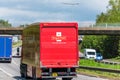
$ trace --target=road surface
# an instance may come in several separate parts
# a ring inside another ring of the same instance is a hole
[[[19,70],[20,58],[13,58],[12,61],[12,63],[0,63],[0,80],[26,80],[22,78],[21,79],[19,71],[21,70]],[[109,80],[107,79],[98,78],[89,76],[82,75],[78,75],[78,77],[73,79],[74,80]],[[15,48],[13,52],[15,55],[16,51]],[[60,80],[62,79],[58,79],[56,80]]]

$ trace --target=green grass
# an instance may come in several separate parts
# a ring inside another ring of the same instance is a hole
[[[77,71],[79,74],[83,74],[86,75],[99,77],[108,78],[110,80],[120,80],[120,74],[114,73],[105,72],[92,70],[81,69],[77,69]],[[95,62],[94,60],[84,59],[80,59],[79,65],[83,66],[87,66],[101,68],[105,68],[112,69],[116,69],[120,70],[120,65],[113,65],[101,63]]]
[[[13,43],[12,45],[13,49],[15,47],[21,46],[22,45],[22,41],[20,39],[20,41]]]
[[[105,78],[111,80],[120,80],[120,74],[118,73],[119,74],[115,73],[112,73],[99,71],[92,70],[78,69],[77,70],[78,74],[81,74],[91,76]]]
[[[93,60],[85,59],[81,59],[79,64],[82,66],[88,66],[93,67],[102,68],[115,69],[119,69],[120,71],[120,65],[114,65],[101,63],[96,62]]]

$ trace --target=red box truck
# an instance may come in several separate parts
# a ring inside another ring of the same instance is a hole
[[[62,78],[62,80],[70,80],[77,75],[76,71],[76,67],[78,67],[78,24],[73,22],[73,23],[68,22],[66,23],[61,22],[63,23],[58,22],[60,23],[35,23],[30,25],[23,30],[23,37],[22,54],[20,68],[20,70],[21,76],[27,78],[28,76],[33,78],[34,79],[40,78],[41,79],[48,78],[46,79],[55,78]]]

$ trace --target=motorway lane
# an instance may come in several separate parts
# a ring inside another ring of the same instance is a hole
[[[19,64],[20,58],[15,59],[15,58],[12,59],[12,63],[0,63],[0,69],[1,75],[3,71],[3,74],[7,74],[5,75],[9,77],[2,77],[4,78],[2,79],[0,77],[0,80],[17,80],[20,79],[19,66]],[[5,79],[7,78],[10,77],[8,78],[10,79]]]
[[[12,58],[12,62],[10,63],[0,63],[0,80],[23,80],[20,76],[20,72],[19,68],[20,64],[20,58]],[[12,51],[12,56],[16,56],[17,50],[16,49],[18,48],[13,48]],[[21,48],[19,49],[21,50]],[[21,52],[22,51],[20,51],[20,52]]]
[[[0,80],[26,80],[20,77],[20,73],[18,72],[20,72],[19,67],[20,62],[20,58],[13,58],[12,61],[12,63],[0,63]],[[105,79],[94,77],[82,75],[78,75],[78,77],[73,79],[74,80],[107,80],[109,79]],[[13,52],[15,55],[16,51],[15,48]],[[60,80],[62,79],[58,79],[56,80]]]
[[[12,80],[14,79],[10,77],[1,71],[0,72],[0,80]]]
[[[74,80],[108,80],[110,79],[106,79],[94,77],[90,76],[82,75],[78,75],[78,77],[73,79]]]
[[[20,58],[13,58],[12,61],[12,63],[0,63],[0,80],[26,80],[20,77],[19,68]],[[78,77],[73,79],[74,80],[107,80],[109,79],[105,79],[94,77],[82,75],[78,75]],[[62,79],[58,79],[56,80],[60,80]],[[2,75],[4,76],[1,76]]]

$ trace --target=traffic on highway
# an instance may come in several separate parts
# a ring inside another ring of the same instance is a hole
[[[91,2],[87,0],[30,0],[0,0],[1,5],[0,6],[0,64],[0,80],[120,80],[120,0],[90,0]]]
[[[109,80],[96,77],[89,76],[83,75],[78,74],[76,69],[79,67],[78,61],[79,63],[78,48],[78,24],[76,23],[46,23],[36,24],[36,23],[29,26],[25,29],[23,31],[23,36],[24,36],[22,40],[22,46],[19,46],[12,48],[12,57],[10,63],[2,62],[0,64],[0,75],[1,73],[2,77],[0,77],[1,80],[35,80],[39,79],[44,80],[42,79],[49,80],[91,80]],[[69,29],[69,33],[65,31]],[[8,54],[7,52],[5,55]]]
[[[20,72],[19,66],[20,64],[20,58],[13,58],[11,63],[0,63],[0,80],[33,80],[29,78],[30,79],[25,79],[21,77]],[[77,74],[77,77],[72,79],[73,80],[109,80],[107,79],[102,78],[91,76],[89,76]],[[14,50],[13,53],[16,53],[16,50]],[[57,79],[55,80],[62,80],[59,78]]]

